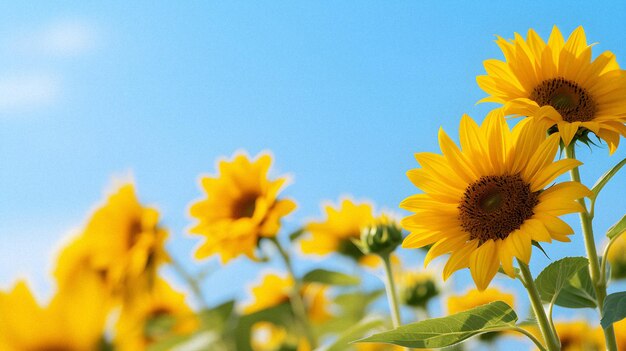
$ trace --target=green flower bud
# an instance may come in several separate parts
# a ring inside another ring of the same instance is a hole
[[[376,254],[380,256],[385,256],[390,254],[399,246],[403,239],[402,231],[396,223],[389,220],[386,216],[382,216],[373,225],[363,228],[361,232],[360,241],[355,241],[355,245],[365,254]]]
[[[405,272],[400,278],[400,283],[401,287],[400,294],[401,301],[406,305],[418,308],[426,308],[427,303],[433,298],[439,295],[440,292],[433,276],[427,273],[421,273]]]

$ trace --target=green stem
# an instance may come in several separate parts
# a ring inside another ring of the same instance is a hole
[[[519,268],[523,279],[521,280],[528,293],[532,307],[538,322],[541,333],[546,343],[547,350],[552,351],[558,351],[561,349],[559,340],[556,333],[551,324],[547,316],[530,270],[527,264],[518,259]]]
[[[601,281],[609,282],[606,276],[606,269],[607,259],[609,251],[612,246],[616,241],[623,233],[621,233],[611,238],[604,251],[601,260]]]
[[[290,302],[293,311],[300,323],[311,349],[315,349],[317,346],[316,340],[310,326],[304,302],[301,295],[302,288],[302,284],[300,280],[294,273],[292,262],[288,254],[284,249],[276,237],[269,238],[274,244],[284,262],[289,274],[292,278],[294,282],[294,288],[290,296]]]
[[[385,282],[386,292],[391,313],[392,321],[394,328],[401,326],[401,321],[398,301],[394,279],[390,259],[390,254],[380,256],[384,262],[385,276]]]
[[[540,351],[547,351],[545,347],[533,334],[526,330],[522,328],[518,327],[515,327],[511,329],[525,335],[538,347]]]
[[[579,215],[586,249],[589,260],[589,270],[591,279],[596,293],[598,307],[601,317],[603,314],[603,306],[607,293],[606,289],[607,285],[605,274],[601,273],[593,231],[592,222],[592,218],[587,209],[584,199],[577,199],[578,203],[585,209]],[[604,329],[607,351],[617,351],[616,340],[613,325]],[[571,180],[582,184],[578,166],[569,171]],[[576,159],[575,152],[575,143],[571,143],[568,147],[565,148],[567,158]]]
[[[208,304],[206,300],[199,284],[197,280],[192,277],[184,268],[182,264],[174,258],[172,256],[170,262],[172,266],[181,278],[183,278],[192,291],[197,300],[200,305],[201,309],[208,309]]]

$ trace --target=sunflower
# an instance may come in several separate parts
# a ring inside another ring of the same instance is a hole
[[[102,291],[100,283],[95,279],[83,279],[81,283],[70,289],[59,289],[47,306],[43,307],[38,304],[25,282],[19,281],[10,292],[0,292],[0,349],[7,351],[45,351],[52,350],[75,351],[90,351],[97,350],[104,332],[108,304],[106,295]]]
[[[137,199],[133,184],[124,184],[107,198],[105,204],[96,210],[89,220],[83,232],[61,251],[55,270],[55,276],[60,285],[73,284],[80,284],[80,277],[86,272],[95,272],[99,274],[112,293],[125,296],[132,294],[142,286],[148,286],[154,278],[159,265],[170,260],[164,248],[167,232],[158,225],[158,213],[155,209],[142,206]]]
[[[192,333],[198,327],[198,321],[193,312],[185,301],[185,295],[176,291],[165,281],[159,278],[155,282],[151,290],[145,292],[131,304],[125,305],[116,324],[115,343],[117,350],[125,351],[146,350],[149,345],[158,341],[178,335],[184,335]]]
[[[566,42],[556,25],[552,31],[547,44],[530,28],[526,39],[515,32],[515,39],[507,41],[499,36],[496,42],[504,53],[505,61],[491,59],[484,62],[487,75],[477,77],[478,84],[489,96],[481,101],[495,102],[505,104],[508,113],[538,118],[551,131],[558,131],[566,146],[576,137],[585,137],[590,130],[607,143],[611,154],[615,151],[619,143],[620,135],[626,136],[626,73],[619,68],[613,53],[606,51],[592,60],[591,45],[587,44],[583,28],[579,27],[572,32]]]
[[[365,203],[356,203],[349,199],[343,199],[338,207],[331,205],[325,205],[326,219],[322,221],[317,221],[311,222],[306,225],[306,229],[310,233],[309,237],[301,240],[301,251],[306,254],[326,255],[332,253],[338,253],[342,255],[356,260],[360,263],[372,267],[376,266],[381,262],[377,255],[364,255],[358,247],[354,244],[353,240],[360,240],[362,230],[375,222],[372,205]]]
[[[289,301],[289,295],[294,288],[294,281],[291,277],[268,273],[263,276],[259,284],[251,288],[253,301],[245,306],[243,310],[244,314],[250,314],[276,306]],[[328,310],[329,301],[326,296],[326,286],[315,283],[308,283],[303,286],[300,292],[306,305],[309,320],[314,323],[321,323],[327,321],[332,315]]]
[[[504,292],[497,288],[490,287],[482,291],[475,289],[470,289],[463,295],[450,296],[447,300],[447,309],[449,314],[455,314],[496,301],[502,301],[508,304],[509,306],[514,307],[515,298],[513,294]]]
[[[218,253],[223,264],[238,256],[244,254],[256,260],[255,250],[260,239],[264,237],[275,237],[280,228],[280,219],[294,210],[297,204],[287,199],[279,199],[278,195],[288,178],[279,178],[275,180],[269,180],[267,174],[272,161],[271,156],[266,154],[260,155],[254,160],[250,160],[247,155],[237,154],[232,161],[222,160],[219,164],[219,175],[215,177],[203,177],[200,182],[207,197],[193,204],[190,209],[190,215],[200,222],[191,229],[191,233],[202,235],[206,239],[194,254],[199,259]]]
[[[414,156],[422,168],[408,171],[408,179],[425,193],[409,196],[399,206],[414,213],[402,220],[403,227],[411,232],[402,244],[407,248],[417,248],[432,244],[425,258],[425,266],[436,256],[452,253],[443,270],[444,281],[456,270],[468,267],[477,287],[483,291],[489,284],[501,265],[509,276],[514,277],[513,257],[527,264],[530,260],[532,242],[569,241],[567,235],[574,233],[571,227],[557,217],[563,214],[582,211],[582,207],[574,200],[590,194],[589,190],[578,182],[565,182],[547,187],[561,174],[581,164],[578,160],[566,159],[553,162],[559,146],[558,135],[553,135],[547,138],[539,125],[528,118],[511,130],[506,123],[500,109],[491,112],[480,127],[466,114],[460,122],[461,151],[442,129],[439,134],[439,141],[443,154],[419,153]]]

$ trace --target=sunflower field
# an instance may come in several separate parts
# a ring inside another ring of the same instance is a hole
[[[475,350],[510,350],[573,351],[626,350],[626,215],[604,231],[594,221],[604,215],[595,204],[604,200],[607,186],[619,180],[626,158],[617,158],[621,138],[626,136],[626,72],[617,64],[625,59],[589,43],[582,25],[565,34],[555,25],[544,38],[531,28],[524,33],[505,33],[494,38],[499,59],[484,53],[482,73],[475,78],[482,97],[477,103],[489,108],[483,116],[456,115],[455,128],[428,129],[438,143],[430,149],[415,141],[411,149],[396,150],[399,157],[414,158],[405,178],[413,187],[391,209],[341,193],[323,203],[320,211],[297,223],[288,220],[304,204],[288,192],[298,174],[276,171],[276,164],[285,165],[270,150],[253,153],[242,150],[215,157],[215,167],[204,166],[197,179],[195,197],[188,198],[187,207],[167,210],[185,213],[188,222],[183,234],[169,228],[159,207],[141,200],[148,195],[132,177],[117,177],[71,235],[55,246],[49,277],[53,287],[46,300],[26,278],[15,279],[0,291],[0,351],[258,351]],[[588,153],[580,151],[593,150],[593,157],[609,159],[611,167],[601,170],[599,179],[583,179]],[[550,248],[558,243],[579,246],[583,254],[574,256]],[[193,249],[183,253],[171,249],[171,243],[180,239],[195,243]],[[237,262],[246,262],[255,272],[231,268]],[[608,205],[623,215],[626,201]],[[360,171],[377,166],[374,159]],[[626,193],[621,183],[619,199]],[[385,143],[369,137],[371,143]]]

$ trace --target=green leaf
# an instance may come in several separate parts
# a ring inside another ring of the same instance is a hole
[[[348,345],[357,338],[361,337],[369,331],[382,328],[385,324],[385,319],[374,317],[367,317],[354,325],[353,325],[343,332],[339,336],[333,343],[319,349],[319,351],[342,351],[348,349]]]
[[[547,254],[543,248],[540,244],[539,242],[532,240],[532,245],[536,247],[550,260],[550,258]]]
[[[379,298],[384,295],[384,290],[380,289],[369,292],[351,292],[338,295],[333,302],[335,312],[333,318],[323,323],[314,326],[315,333],[320,336],[328,334],[337,334],[337,331],[344,331],[359,323],[361,320],[365,319],[368,314],[368,306]]]
[[[359,340],[357,342],[373,342],[388,343],[406,347],[423,348],[439,348],[456,344],[476,335],[491,331],[513,328],[518,318],[514,310],[508,305],[500,300],[459,313],[445,317],[426,320],[406,325]]]
[[[607,296],[604,302],[604,313],[602,317],[601,322],[602,327],[606,329],[614,323],[623,319],[626,318],[626,292],[617,292],[619,293],[614,293]]]
[[[597,305],[596,293],[590,276],[588,267],[585,266],[578,271],[568,282],[563,288],[557,298],[554,304],[568,308],[595,308]]]
[[[328,285],[347,286],[351,286],[360,284],[360,280],[358,277],[339,272],[326,270],[322,269],[315,269],[305,274],[303,278],[302,277],[303,282],[314,283],[320,283]]]
[[[290,241],[294,241],[296,240],[306,232],[305,228],[303,227],[294,231],[288,235]]]
[[[547,303],[552,302],[554,298],[558,296],[562,289],[569,285],[569,281],[576,275],[579,270],[588,266],[588,262],[587,258],[581,257],[566,257],[551,264],[544,269],[535,280],[535,283],[543,301]]]
[[[235,301],[229,301],[224,303],[213,308],[202,311],[199,314],[200,319],[205,327],[211,330],[216,331],[221,333],[225,328],[228,320],[232,313],[234,307]]]
[[[611,239],[620,234],[626,231],[626,215],[625,215],[607,231],[606,236]]]
[[[593,197],[596,198],[601,190],[614,175],[626,164],[626,158],[617,163],[613,168],[612,168],[607,172],[601,176],[592,188],[591,190],[594,194]]]

